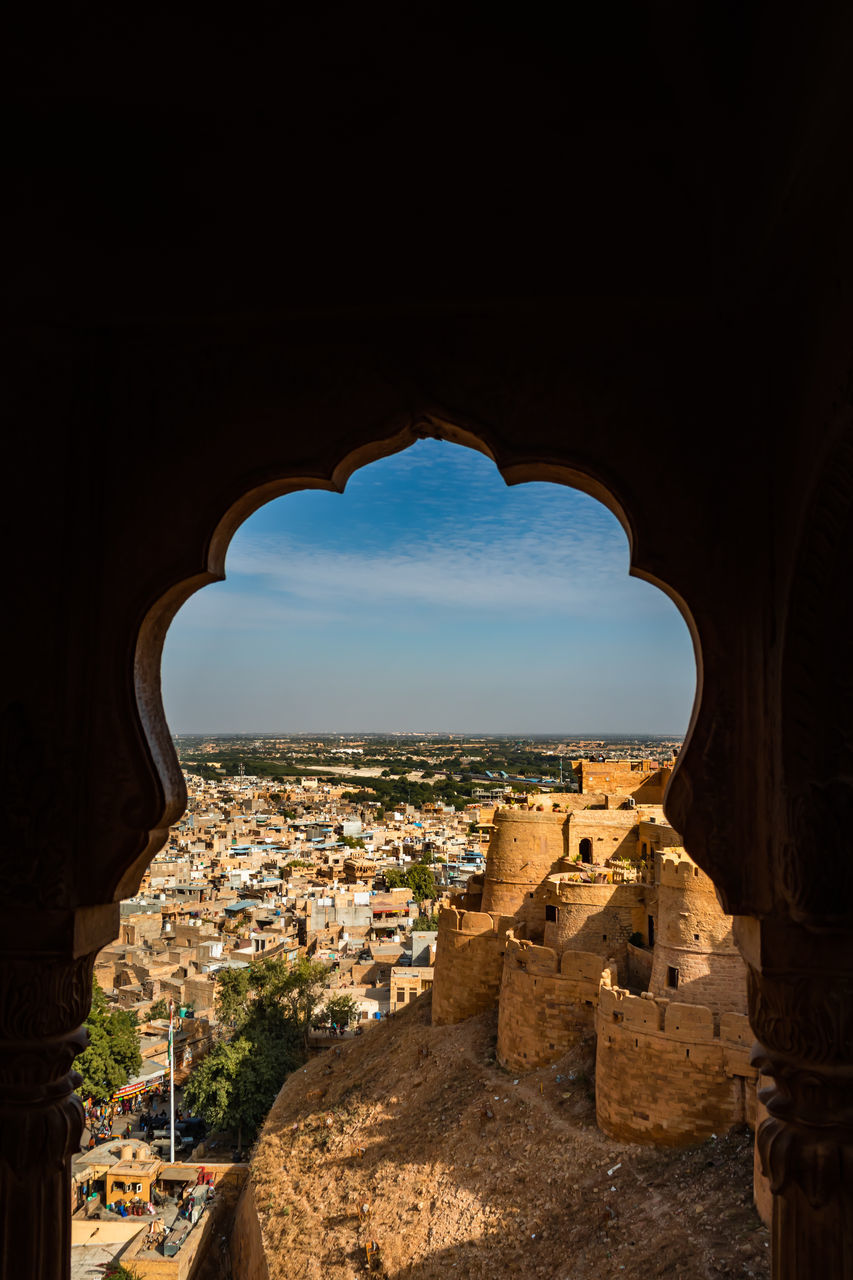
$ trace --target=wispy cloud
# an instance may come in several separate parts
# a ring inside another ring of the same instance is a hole
[[[566,535],[544,537],[541,527],[520,532],[496,526],[473,542],[458,534],[430,535],[407,545],[353,551],[314,545],[288,535],[241,538],[228,556],[227,570],[243,591],[251,584],[266,593],[304,603],[349,604],[354,602],[393,603],[498,613],[525,609],[570,616],[610,614],[615,603],[620,612],[625,606],[626,588],[636,606],[644,593],[654,590],[628,581],[628,549],[607,538]]]
[[[695,676],[688,634],[672,603],[652,586],[630,578],[627,537],[611,513],[588,496],[558,485],[534,484],[506,487],[490,460],[468,450],[429,441],[354,473],[343,495],[314,490],[289,496],[262,508],[234,537],[226,562],[227,581],[199,592],[180,613],[170,633],[164,665],[164,683],[177,708],[175,727],[216,723],[234,729],[244,724],[415,724],[437,716],[448,727],[530,724],[543,729],[571,725],[670,727],[688,714]],[[504,675],[512,669],[520,673],[509,688]]]

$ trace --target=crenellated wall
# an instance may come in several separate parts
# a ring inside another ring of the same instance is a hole
[[[433,980],[432,1020],[435,1025],[452,1024],[486,1011],[496,1003],[499,994],[508,932],[515,924],[512,917],[486,912],[460,911],[453,907],[446,906],[440,909]]]
[[[641,883],[601,884],[583,882],[577,878],[579,873],[571,872],[552,875],[543,887],[544,904],[557,919],[546,919],[544,930],[544,943],[559,953],[569,950],[593,953],[603,961],[614,958],[620,981],[628,982],[627,940],[634,932],[643,932],[647,910],[647,886]]]
[[[671,850],[660,857],[658,876],[658,910],[652,971],[649,989],[652,993],[683,1003],[708,1005],[718,1014],[729,1012],[744,1014],[747,1008],[746,966],[733,941],[731,919],[721,908],[712,882],[682,850]]]
[[[592,1034],[603,965],[598,955],[579,951],[567,951],[560,957],[553,949],[518,939],[508,934],[500,994],[497,1048],[497,1060],[510,1070],[530,1070],[547,1064],[563,1054],[579,1037]]]
[[[620,1140],[667,1146],[689,1145],[743,1122],[754,1122],[756,1070],[748,1062],[754,1036],[745,1015],[722,1013],[717,1030],[712,1009],[699,1005],[674,1003],[648,995],[634,996],[622,989],[611,987],[603,979],[595,1021],[597,1037],[596,1080],[597,1122],[605,1132]]]

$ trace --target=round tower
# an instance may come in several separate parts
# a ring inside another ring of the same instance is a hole
[[[487,913],[444,906],[439,915],[432,995],[432,1025],[453,1024],[483,1012],[494,1006],[498,998],[507,942],[507,933],[513,926],[513,919]]]
[[[487,855],[482,910],[509,916],[521,913],[543,880],[556,866],[565,853],[568,816],[565,812],[505,808],[495,811],[494,826]]]
[[[717,1015],[727,1012],[745,1014],[747,1010],[746,973],[744,962],[733,941],[731,918],[725,915],[717,899],[712,880],[681,850],[675,848],[661,858],[656,929],[650,988],[652,994],[685,1004],[706,1005]]]

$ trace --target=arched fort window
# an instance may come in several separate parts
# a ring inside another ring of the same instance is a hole
[[[588,838],[583,838],[580,842],[580,858],[583,863],[592,863],[592,841]]]

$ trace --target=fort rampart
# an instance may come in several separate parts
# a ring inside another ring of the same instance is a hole
[[[660,766],[651,761],[581,760],[578,765],[581,793],[586,794],[592,791],[604,791],[608,796],[632,797],[638,802],[662,804],[672,768],[668,765]]]
[[[511,933],[507,936],[500,996],[497,1048],[497,1060],[510,1070],[530,1070],[545,1065],[561,1055],[581,1036],[593,1034],[594,1011],[598,1001],[603,966],[599,955],[580,951],[566,951],[560,957],[552,948],[517,939]]]
[[[627,946],[629,937],[636,932],[642,932],[646,916],[646,886],[640,883],[608,884],[589,883],[579,880],[573,872],[550,877],[543,890],[546,915],[543,942],[559,953],[570,950],[596,954],[603,961],[615,958],[620,980],[628,982]]]
[[[674,850],[661,857],[659,870],[657,928],[649,990],[654,994],[684,1003],[708,1005],[719,1014],[727,1012],[745,1013],[747,1006],[746,969],[733,940],[731,919],[722,911],[711,879],[682,852]]]
[[[603,1131],[620,1140],[667,1146],[689,1145],[743,1122],[754,1123],[756,1073],[749,1060],[753,1036],[746,1015],[723,1013],[716,1028],[710,1007],[677,1003],[649,995],[635,996],[620,988],[611,987],[604,976],[595,1021],[597,1037],[596,1084],[597,1121]]]
[[[443,907],[439,914],[432,1002],[432,1020],[435,1025],[452,1024],[485,1011],[496,1004],[499,995],[508,931],[517,926],[512,917],[484,911],[460,911],[453,907]]]

